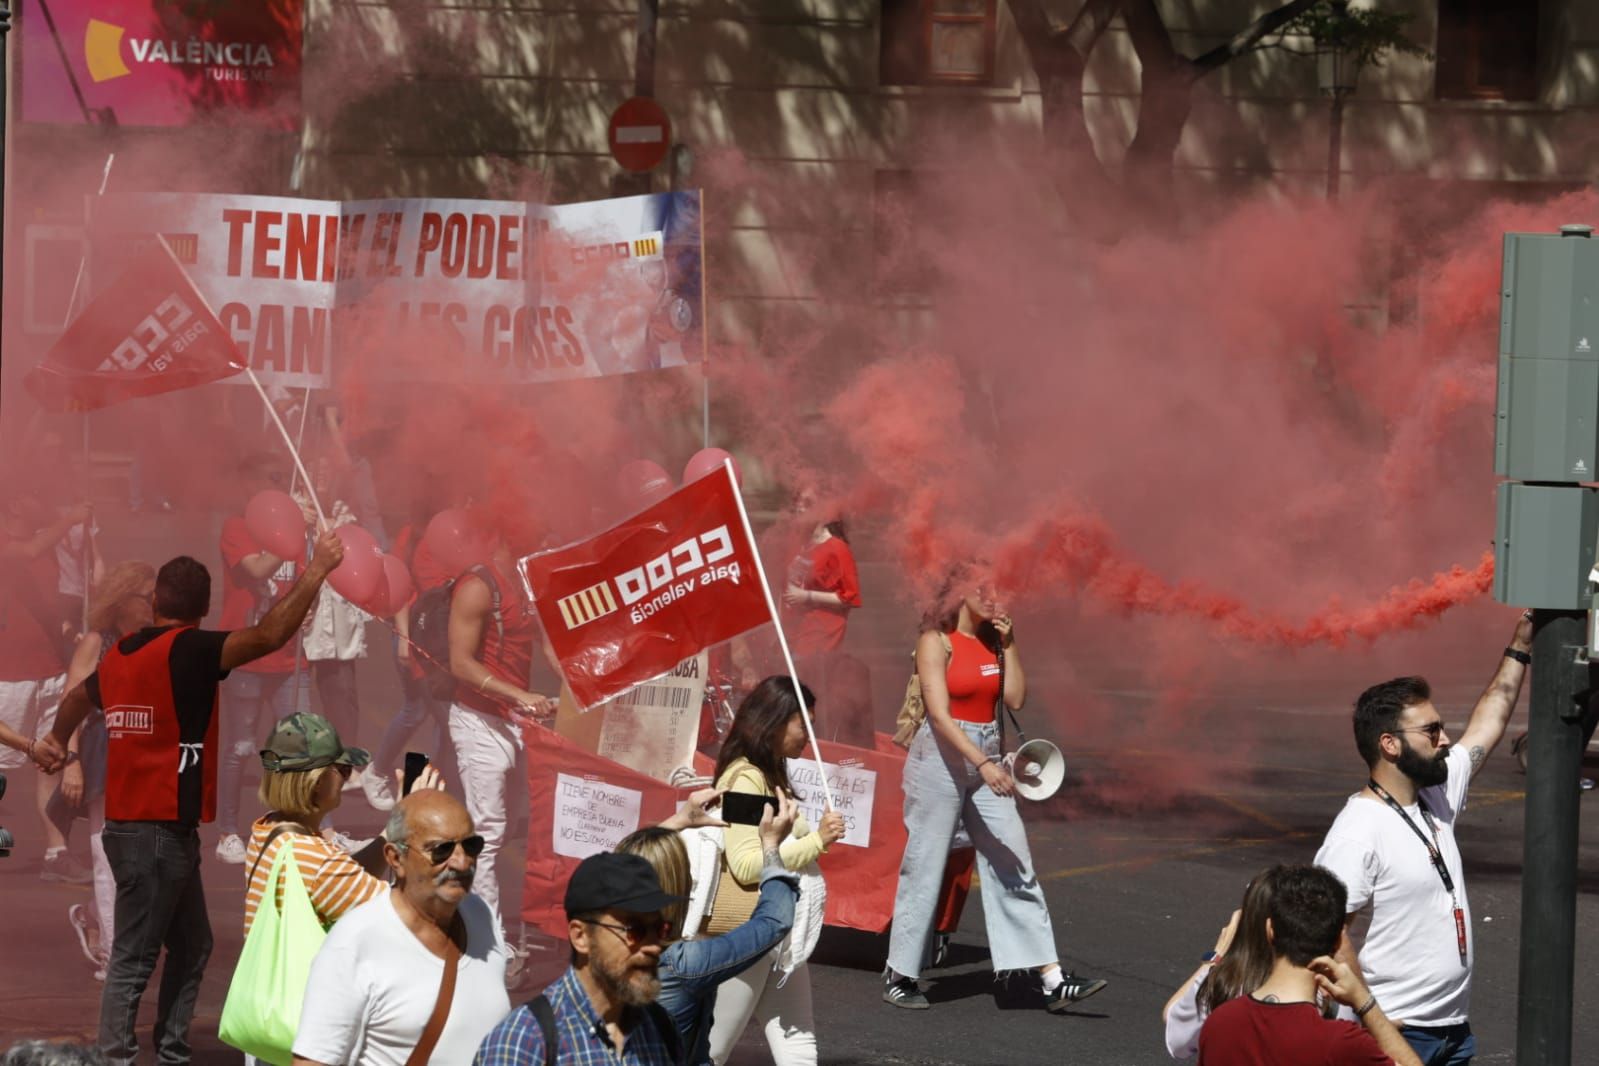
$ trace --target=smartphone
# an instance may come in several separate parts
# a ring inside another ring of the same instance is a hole
[[[429,758],[424,754],[416,752],[407,752],[405,755],[403,776],[402,797],[410,793],[415,782],[429,763]]]
[[[757,794],[729,791],[722,797],[721,814],[722,819],[730,824],[759,825],[766,807],[776,808],[776,800],[772,797]]]

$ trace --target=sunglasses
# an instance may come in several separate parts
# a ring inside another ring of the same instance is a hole
[[[585,920],[586,924],[602,927],[614,933],[624,940],[629,947],[636,947],[646,943],[657,943],[666,939],[671,935],[672,923],[666,920],[643,921],[620,924],[609,923],[596,920]]]
[[[1439,741],[1446,728],[1441,721],[1424,726],[1391,730],[1392,733],[1425,733],[1431,742],[1435,744]]]
[[[418,848],[427,855],[431,864],[435,866],[443,865],[451,858],[458,844],[469,858],[476,859],[484,849],[486,839],[482,836],[476,834],[457,840],[446,840]],[[409,849],[409,845],[397,845],[403,849]]]

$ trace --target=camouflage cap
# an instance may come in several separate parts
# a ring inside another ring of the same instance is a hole
[[[280,720],[274,729],[267,747],[260,752],[263,768],[270,772],[308,771],[336,764],[360,767],[371,763],[370,754],[364,749],[344,746],[331,723],[322,716],[311,713],[294,713]]]

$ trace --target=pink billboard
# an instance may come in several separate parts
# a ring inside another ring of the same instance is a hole
[[[303,0],[215,0],[185,3],[161,0],[21,0],[18,20],[23,56],[21,75],[22,118],[29,122],[83,124],[85,106],[98,114],[94,120],[133,126],[175,126],[204,121],[293,129],[299,123],[302,18]]]

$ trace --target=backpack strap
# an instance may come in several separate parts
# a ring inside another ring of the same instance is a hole
[[[553,1012],[553,1008],[547,997],[542,993],[527,1004],[529,1010],[539,1025],[543,1038],[545,1066],[555,1066],[558,1052],[558,1039]]]
[[[658,1001],[653,1001],[645,1005],[644,1009],[653,1022],[668,1053],[671,1062],[675,1064],[684,1062],[684,1053],[681,1043],[681,1037],[671,1016]]]
[[[474,575],[484,582],[491,592],[491,607],[496,627],[497,642],[503,643],[504,631],[501,593],[497,582],[491,569],[483,564],[475,564],[466,573]]]

